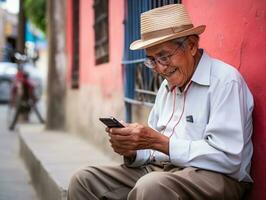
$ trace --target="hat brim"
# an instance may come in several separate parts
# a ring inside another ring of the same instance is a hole
[[[192,29],[187,29],[187,30],[176,33],[171,34],[169,35],[158,37],[152,39],[146,40],[137,40],[131,43],[130,48],[132,50],[146,49],[146,48],[162,43],[173,39],[182,37],[190,35],[199,35],[205,31],[206,25],[199,25],[201,26],[190,28]]]

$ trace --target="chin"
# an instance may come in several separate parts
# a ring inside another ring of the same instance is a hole
[[[171,82],[168,81],[168,84],[171,89],[173,89],[175,87],[179,87],[179,84],[178,84]]]
[[[176,82],[172,82],[167,80],[168,84],[170,88],[178,87],[179,88],[183,87],[184,84],[181,84]]]
[[[165,79],[167,80],[169,85],[172,86],[180,87],[184,84],[179,82],[181,81],[177,81],[175,77],[175,79],[171,78],[172,79]]]

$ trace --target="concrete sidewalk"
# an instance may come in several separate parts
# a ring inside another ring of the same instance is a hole
[[[5,104],[0,106],[0,200],[38,200],[36,193],[31,183],[31,180],[27,170],[23,162],[19,156],[19,149],[18,136],[17,132],[8,130],[7,125],[6,114],[8,110]]]
[[[44,200],[57,200],[66,199],[67,188],[71,177],[75,171],[82,167],[90,165],[109,165],[120,164],[98,150],[98,148],[81,139],[76,136],[62,132],[45,131],[43,126],[39,125],[23,125],[19,127],[20,145],[20,153],[27,166],[31,176],[33,184],[37,191],[39,197]]]

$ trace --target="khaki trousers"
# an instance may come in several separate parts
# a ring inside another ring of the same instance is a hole
[[[251,187],[251,183],[239,182],[222,174],[214,172],[191,167],[181,168],[171,165],[155,165],[150,164],[139,168],[129,168],[124,165],[119,166],[101,167],[88,167],[75,173],[70,182],[68,193],[68,200],[96,200],[100,199],[117,200],[182,200],[237,200],[243,198],[245,192]]]

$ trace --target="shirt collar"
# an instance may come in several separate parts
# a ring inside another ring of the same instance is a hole
[[[207,53],[204,50],[203,53],[199,62],[193,75],[191,79],[192,81],[201,85],[204,85],[209,86],[210,84],[210,76],[211,64],[211,60]]]

